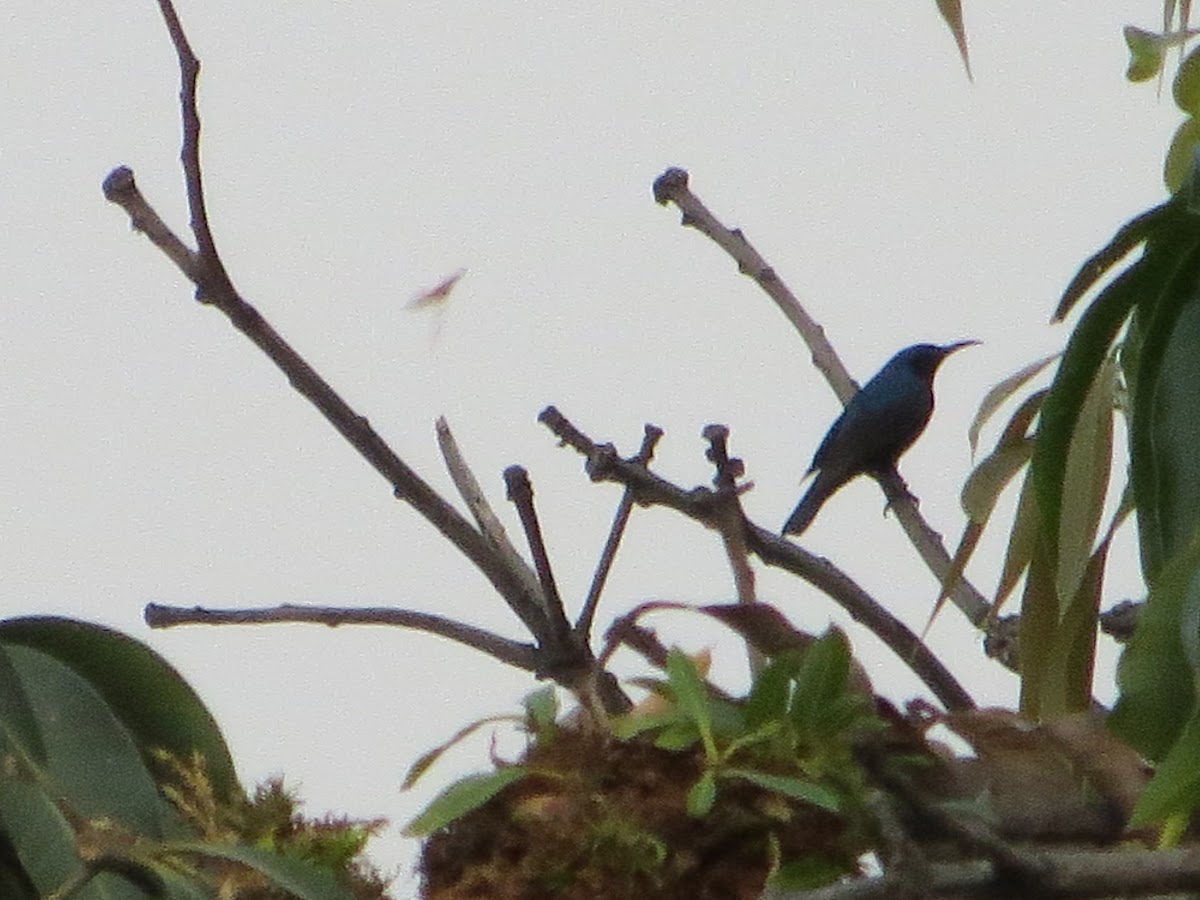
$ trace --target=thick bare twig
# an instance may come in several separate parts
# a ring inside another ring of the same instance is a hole
[[[795,296],[739,230],[726,228],[689,189],[687,171],[670,167],[654,181],[654,199],[662,206],[673,202],[681,212],[683,225],[697,229],[723,249],[738,263],[739,270],[753,278],[780,308],[801,335],[811,352],[814,364],[824,375],[837,397],[845,405],[858,389],[825,336],[824,329],[809,316]],[[927,566],[940,581],[944,581],[951,561],[938,533],[926,523],[902,481],[897,477],[877,478],[910,540]],[[988,601],[964,578],[951,593],[951,599],[973,624],[982,626],[990,608]]]
[[[634,500],[632,492],[628,488],[623,493],[587,595],[574,629],[577,639],[583,644],[588,644],[597,606],[632,511]],[[646,466],[652,460],[655,448],[663,432],[659,427],[648,424],[644,427],[643,443],[635,459]]]
[[[534,504],[532,486],[527,471],[521,466],[515,465],[507,468],[504,473],[508,498],[515,506],[524,529],[545,603],[545,626],[538,635],[542,642],[549,645],[556,653],[567,653],[572,645],[572,633],[555,580]]]
[[[912,669],[947,708],[953,710],[974,708],[974,701],[941,662],[915,634],[871,597],[863,588],[827,560],[809,553],[798,546],[747,520],[744,526],[748,549],[769,565],[787,570],[807,581],[826,594],[885,643]],[[565,444],[578,451],[586,460],[586,471],[593,480],[618,482],[633,492],[635,502],[672,508],[712,528],[719,528],[721,501],[715,492],[702,487],[686,490],[663,479],[635,460],[622,459],[611,444],[596,444],[553,407],[547,407],[538,418]]]
[[[334,627],[342,625],[382,625],[415,629],[450,639],[483,652],[505,663],[530,672],[538,671],[539,659],[536,647],[499,636],[482,629],[436,615],[409,610],[379,607],[345,608],[289,604],[259,609],[211,609],[198,606],[185,608],[149,603],[144,610],[145,621],[153,628],[167,628],[182,625],[262,624],[269,623],[314,623]]]

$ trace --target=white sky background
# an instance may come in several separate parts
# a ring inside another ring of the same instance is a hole
[[[447,491],[432,424],[443,413],[515,536],[499,473],[512,462],[528,466],[562,592],[576,610],[620,494],[593,484],[534,418],[552,402],[593,436],[634,452],[646,420],[665,427],[656,469],[681,484],[708,483],[701,427],[724,421],[756,487],[744,500],[754,520],[778,528],[800,495],[799,479],[838,408],[801,341],[766,297],[719,250],[651,201],[650,183],[669,164],[689,169],[694,189],[727,225],[740,227],[803,300],[861,381],[907,343],[982,338],[941,370],[935,421],[901,466],[930,521],[954,542],[963,524],[956,493],[970,463],[964,432],[985,389],[1026,362],[1059,348],[1068,330],[1045,324],[1059,293],[1080,262],[1129,217],[1161,199],[1160,162],[1180,114],[1151,87],[1124,83],[1126,4],[967,3],[976,84],[969,84],[933,1],[851,4],[766,3],[736,12],[728,3],[544,4],[265,2],[181,2],[179,10],[202,64],[203,155],[215,238],[237,287],[414,466]],[[387,869],[409,866],[415,844],[398,838],[399,826],[454,776],[487,766],[487,734],[453,754],[410,795],[397,793],[404,770],[420,753],[478,716],[512,710],[534,681],[474,652],[422,634],[377,628],[189,628],[151,634],[140,619],[145,601],[242,607],[294,602],[414,607],[526,637],[485,581],[387,486],[219,313],[196,305],[182,276],[101,197],[100,181],[115,164],[130,164],[145,195],[184,234],[175,58],[154,2],[95,0],[86,4],[11,4],[0,17],[0,334],[0,448],[0,616],[53,612],[103,622],[149,642],[184,673],[216,713],[247,783],[279,771],[300,785],[309,810],[393,818],[373,857]],[[937,589],[866,479],[833,499],[805,538],[919,630]],[[668,512],[637,510],[600,612],[600,626],[643,599],[729,600],[731,583],[718,538]],[[935,626],[932,642],[983,703],[1014,703],[1016,681],[982,658],[975,636],[952,611]],[[804,583],[760,571],[759,593],[809,630],[846,618]],[[717,671],[735,688],[745,675],[736,639],[675,613],[653,620],[665,641],[717,647]],[[860,654],[886,693],[902,700],[921,688],[880,644],[852,629]],[[460,266],[469,269],[440,324],[404,303]],[[1112,601],[1138,590],[1131,539],[1113,564]],[[1001,543],[995,535],[972,573],[983,591],[994,587]],[[1162,6],[1142,2],[1134,23],[1153,28]]]

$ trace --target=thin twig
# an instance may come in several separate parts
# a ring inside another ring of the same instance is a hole
[[[687,171],[670,167],[655,180],[653,189],[655,201],[662,205],[674,203],[682,215],[681,224],[696,229],[716,243],[737,262],[740,271],[750,276],[779,307],[800,334],[810,350],[814,364],[823,375],[843,405],[855,394],[857,387],[825,336],[824,329],[812,319],[774,270],[748,241],[740,230],[726,228],[690,190]],[[922,518],[912,497],[897,479],[882,478],[878,480],[908,537],[931,572],[943,583],[952,562],[938,533]],[[966,579],[962,579],[951,593],[951,599],[973,624],[982,625],[990,607],[987,600]]]
[[[721,511],[718,517],[718,527],[734,579],[736,595],[739,603],[750,604],[756,602],[756,583],[754,571],[750,564],[745,532],[746,518],[739,499],[740,490],[737,481],[745,474],[742,460],[730,457],[728,451],[729,428],[723,425],[711,424],[703,429],[702,436],[710,443],[706,455],[715,468],[713,483],[720,502]],[[751,676],[756,677],[767,665],[766,656],[747,640],[746,646]]]
[[[480,651],[517,668],[532,672],[538,671],[539,655],[536,647],[496,635],[482,629],[436,615],[409,610],[381,607],[347,608],[287,604],[261,609],[212,609],[201,607],[178,607],[149,602],[144,609],[144,618],[151,628],[167,628],[182,625],[266,624],[271,623],[314,623],[334,627],[342,625],[382,625],[415,629],[450,639]]]
[[[619,504],[588,593],[574,629],[577,639],[585,645],[589,642],[596,609],[630,516],[634,502],[633,492],[626,487]],[[657,426],[645,424],[642,445],[633,461],[646,467],[652,460],[655,448],[663,433]]]
[[[949,710],[974,709],[971,697],[942,663],[917,636],[848,576],[826,559],[817,556],[763,528],[747,521],[745,527],[748,549],[768,565],[784,569],[802,578],[826,594],[873,633],[898,655]],[[586,458],[586,470],[593,480],[618,482],[634,492],[635,502],[672,508],[712,528],[718,528],[721,504],[715,492],[702,487],[686,490],[665,480],[642,466],[622,458],[611,444],[596,444],[553,407],[547,407],[538,418],[565,444],[577,450]]]
[[[440,416],[436,421],[436,431],[439,447],[448,471],[455,486],[484,537],[505,560],[509,568],[522,574],[526,592],[542,601],[541,605],[544,611],[545,606],[537,576],[509,540],[505,529],[489,503],[477,479],[467,463],[445,418]]]
[[[514,465],[507,468],[504,472],[508,498],[516,508],[526,536],[545,603],[545,618],[546,628],[538,635],[540,643],[550,645],[555,652],[564,653],[572,646],[571,630],[556,583],[533,500],[533,489],[527,472],[522,466]]]

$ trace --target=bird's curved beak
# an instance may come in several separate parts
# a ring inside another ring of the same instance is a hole
[[[948,355],[958,350],[972,346],[980,345],[983,342],[973,339],[948,344],[941,347],[944,355]]]

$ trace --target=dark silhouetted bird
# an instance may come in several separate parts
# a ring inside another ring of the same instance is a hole
[[[824,438],[806,475],[816,472],[816,477],[784,526],[783,534],[800,534],[808,527],[826,500],[850,480],[863,473],[886,473],[894,470],[897,460],[912,444],[926,427],[934,407],[932,384],[936,370],[948,354],[979,341],[963,341],[947,345],[918,344],[900,351],[852,398]]]

